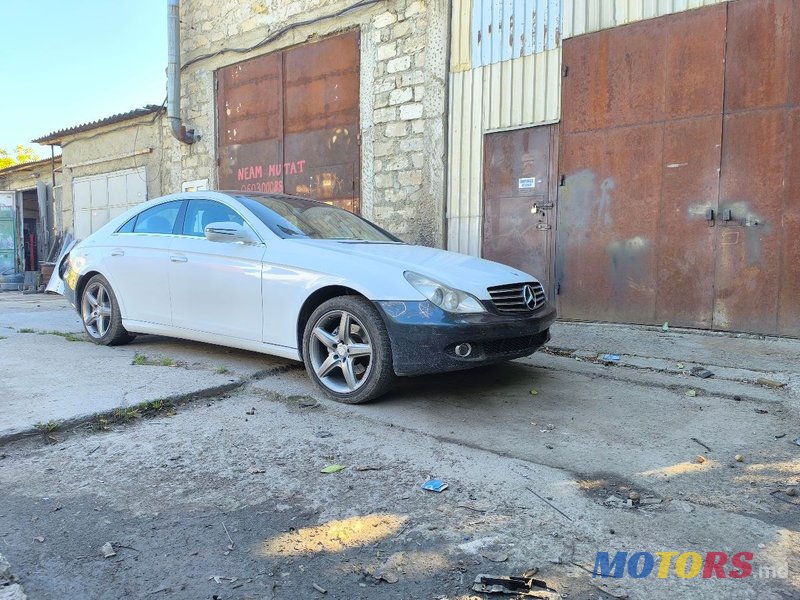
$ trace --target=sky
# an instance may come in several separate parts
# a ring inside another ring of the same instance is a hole
[[[3,0],[0,10],[0,91],[0,147],[10,152],[18,145],[32,146],[41,158],[50,157],[50,147],[31,144],[30,140],[41,137],[51,132],[103,118],[149,104],[161,104],[166,96],[167,30],[167,0]]]

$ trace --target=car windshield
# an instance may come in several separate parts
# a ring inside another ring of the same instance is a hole
[[[297,197],[249,194],[234,196],[280,238],[302,238],[363,241],[391,243],[402,241],[377,226],[354,214],[334,206],[320,202]]]

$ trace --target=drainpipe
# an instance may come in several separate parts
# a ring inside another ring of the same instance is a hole
[[[179,141],[188,144],[192,144],[199,140],[200,136],[195,136],[193,129],[187,130],[181,119],[181,83],[180,56],[180,33],[179,0],[167,0],[168,4],[168,60],[167,79],[167,117],[170,123],[172,134]]]

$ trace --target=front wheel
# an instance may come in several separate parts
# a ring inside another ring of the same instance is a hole
[[[380,314],[367,299],[356,296],[341,296],[326,301],[314,311],[306,324],[303,337],[303,359],[310,378],[323,391],[337,401],[350,404],[363,403],[384,394],[392,384],[394,376],[389,336]]]
[[[84,287],[81,297],[81,317],[84,328],[92,342],[102,345],[119,345],[124,344],[132,340],[134,336],[125,330],[122,324],[121,314],[118,302],[109,283],[103,276],[98,274],[92,277]]]

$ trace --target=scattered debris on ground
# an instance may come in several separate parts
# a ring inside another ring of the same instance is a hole
[[[117,554],[114,550],[111,542],[106,542],[101,548],[101,552],[104,558],[111,558]]]
[[[545,600],[554,600],[562,598],[556,590],[549,587],[545,581],[536,579],[516,576],[505,576],[486,574],[479,574],[475,579],[472,587],[473,591],[486,594],[498,594],[537,598]]]
[[[714,374],[709,370],[703,367],[696,366],[692,368],[690,372],[693,376],[705,379],[712,377]]]
[[[343,471],[346,467],[342,465],[338,464],[333,464],[322,468],[320,472],[324,474],[332,474],[337,473]]]
[[[767,378],[761,377],[756,380],[756,383],[762,386],[777,389],[784,387],[786,383]]]
[[[438,479],[431,479],[422,484],[421,489],[431,491],[438,493],[443,491],[448,488],[448,484]]]

